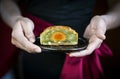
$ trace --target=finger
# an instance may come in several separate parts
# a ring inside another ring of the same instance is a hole
[[[73,52],[68,55],[71,57],[82,57],[88,55],[85,53],[89,50],[82,50],[84,51]]]
[[[94,43],[90,43],[86,49],[82,51],[74,52],[69,55],[72,57],[80,57],[84,56],[89,55],[93,52],[95,45],[94,47]]]
[[[16,27],[15,26],[12,32],[12,43],[18,47],[27,51],[32,52],[41,52],[40,46],[39,48],[37,45],[35,45],[31,42],[24,36],[22,28],[19,22],[18,24],[17,22]]]
[[[19,40],[17,40],[13,39],[12,42],[15,46],[24,50],[30,53],[37,53],[35,52],[40,53],[41,51],[40,47],[38,47],[38,46],[33,44],[33,43],[26,41],[21,42],[23,43],[19,42]]]
[[[12,40],[12,44],[13,44],[17,47],[30,53],[34,53],[33,52],[35,53],[35,51],[29,48],[27,48],[20,44],[17,40],[13,39]]]
[[[99,39],[104,40],[106,39],[106,36],[103,34],[97,33],[95,34]]]
[[[102,40],[101,40],[97,38],[91,41],[90,39],[90,42],[88,46],[85,50],[77,52],[72,52],[74,53],[68,54],[72,57],[79,57],[89,55],[97,48],[101,45]]]
[[[34,28],[34,25],[32,21],[26,18],[25,17],[24,21],[21,22],[22,27],[24,31],[25,35],[28,39],[29,41],[34,42],[35,42],[35,37],[33,32]]]
[[[98,27],[96,30],[95,34],[99,39],[104,40],[106,39],[106,36],[104,35],[106,31],[106,25],[104,23],[100,23],[97,27]]]

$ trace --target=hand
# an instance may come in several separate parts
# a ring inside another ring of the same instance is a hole
[[[87,27],[84,34],[84,37],[88,39],[89,41],[89,43],[86,49],[82,51],[79,51],[68,54],[73,57],[79,57],[89,55],[97,48],[99,48],[101,44],[105,38],[105,35],[104,35],[106,31],[106,24],[104,20],[101,16],[96,16],[94,17],[93,17],[90,23]]]
[[[41,50],[40,47],[39,47],[36,45],[32,43],[35,41],[35,37],[33,32],[34,28],[34,26],[33,22],[29,19],[24,17],[19,17],[21,18],[18,18],[15,24],[12,29],[12,39],[11,37],[12,41],[11,39],[12,44],[19,48],[31,53],[34,52],[39,52],[40,54]]]

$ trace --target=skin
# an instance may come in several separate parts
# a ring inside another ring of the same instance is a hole
[[[28,51],[29,53],[33,53],[34,52],[39,53],[41,52],[41,48],[34,44],[32,43],[35,41],[35,37],[33,32],[34,28],[34,24],[29,18],[25,17],[22,16],[20,11],[18,7],[14,2],[15,1],[9,0],[1,0],[0,7],[0,12],[3,19],[6,24],[8,24],[12,29],[12,36],[11,40],[12,44],[21,49]],[[120,4],[118,4],[112,11],[104,15],[98,16],[100,15],[95,16],[92,18],[90,23],[87,27],[85,31],[84,36],[85,38],[89,39],[89,43],[87,48],[86,49],[82,51],[72,52],[69,54],[71,57],[79,57],[89,55],[96,49],[100,47],[101,43],[106,39],[105,34],[107,30],[115,28],[119,25],[120,25],[118,21],[120,20],[120,17],[118,17],[120,13],[120,9],[119,9]]]

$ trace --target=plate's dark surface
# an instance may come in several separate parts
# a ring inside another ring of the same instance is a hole
[[[40,47],[44,53],[44,51],[47,51],[52,52],[50,51],[55,52],[65,52],[69,53],[70,52],[83,50],[87,47],[88,43],[88,40],[84,38],[79,38],[78,41],[78,45],[60,45],[56,46],[52,45],[41,45],[40,42],[40,37],[36,37],[36,39],[35,44],[39,46],[40,46]]]

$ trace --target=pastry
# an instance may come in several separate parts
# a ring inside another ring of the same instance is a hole
[[[51,26],[45,29],[40,35],[40,44],[43,45],[77,45],[78,43],[78,33],[70,27],[68,26],[62,26],[58,25],[60,26]]]

